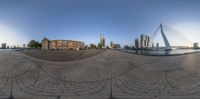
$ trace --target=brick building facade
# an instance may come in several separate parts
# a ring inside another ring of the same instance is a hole
[[[42,49],[44,50],[55,49],[59,49],[61,50],[64,49],[62,50],[67,49],[83,49],[84,47],[84,42],[77,41],[71,40],[50,40],[46,38],[45,37],[42,41]]]

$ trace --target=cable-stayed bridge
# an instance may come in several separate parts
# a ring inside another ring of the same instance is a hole
[[[166,50],[172,50],[174,48],[186,48],[191,47],[192,43],[191,40],[190,40],[182,33],[178,31],[177,30],[170,27],[166,25],[160,24],[157,28],[155,32],[152,35],[150,39],[149,49],[156,49],[159,47],[157,46],[164,48]],[[156,46],[158,47],[154,47],[154,44],[158,45]]]

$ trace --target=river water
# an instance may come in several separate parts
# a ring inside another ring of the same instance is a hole
[[[132,53],[137,54],[143,55],[158,56],[164,56],[179,55],[187,54],[191,53],[200,52],[200,49],[174,49],[169,51],[161,50],[137,50],[139,51],[133,50],[126,50],[122,49],[121,51]]]
[[[0,49],[0,53],[2,51],[18,51],[23,49]]]

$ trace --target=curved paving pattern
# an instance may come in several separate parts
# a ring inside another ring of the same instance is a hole
[[[157,57],[153,56],[144,56],[131,54],[118,51],[108,50],[108,51],[92,57],[76,61],[58,62],[51,62],[33,58],[25,55],[18,52],[0,52],[0,98],[10,97],[11,95],[18,98],[53,99],[109,99],[111,96],[117,99],[150,98],[196,98],[200,97],[200,64],[199,66],[200,53],[176,56]]]

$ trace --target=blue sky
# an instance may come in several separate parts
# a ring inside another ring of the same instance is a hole
[[[29,40],[34,39],[41,41],[44,36],[50,39],[68,39],[84,41],[87,44],[93,43],[97,44],[99,40],[100,33],[104,33],[106,39],[106,43],[109,44],[111,40],[115,42],[124,45],[131,45],[134,43],[134,39],[141,34],[147,34],[151,35],[155,30],[161,22],[174,28],[181,32],[189,38],[195,42],[200,42],[198,38],[200,35],[199,31],[200,27],[200,0],[0,0],[0,33],[1,37],[0,42],[1,43],[5,42],[11,45],[15,44],[17,45],[21,45],[28,42]]]

